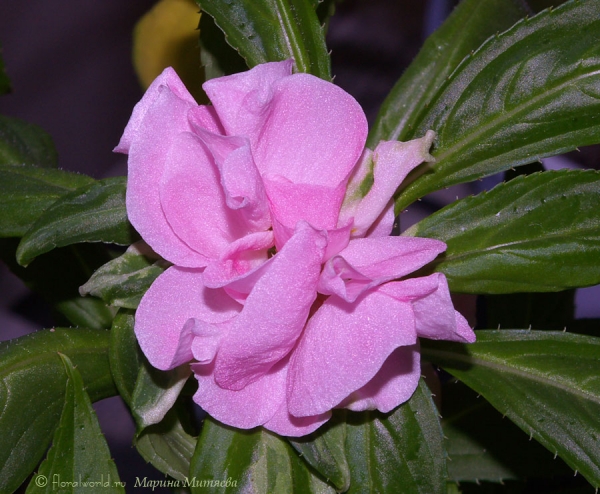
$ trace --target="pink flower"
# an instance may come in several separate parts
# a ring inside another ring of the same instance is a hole
[[[128,213],[135,228],[155,251],[174,264],[150,286],[137,311],[135,329],[140,346],[154,367],[167,370],[189,362],[199,385],[194,400],[217,420],[239,428],[264,427],[282,435],[298,436],[310,433],[330,418],[332,408],[391,410],[412,396],[420,375],[418,337],[474,342],[474,334],[463,317],[454,310],[443,274],[404,279],[445,250],[445,244],[438,240],[389,236],[393,223],[392,194],[409,171],[430,157],[428,152],[434,133],[407,143],[383,142],[373,151],[363,150],[367,131],[365,116],[355,100],[335,85],[306,74],[291,74],[292,61],[260,65],[247,72],[212,80],[203,85],[213,105],[198,107],[172,69],[165,69],[137,106],[116,150],[129,154]]]

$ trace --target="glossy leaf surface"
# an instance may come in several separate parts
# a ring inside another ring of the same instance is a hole
[[[463,0],[446,20],[443,25],[427,39],[418,55],[398,81],[382,105],[376,121],[370,133],[367,146],[373,149],[382,140],[398,140],[405,141],[417,137],[414,133],[416,124],[427,110],[430,103],[448,77],[464,58],[477,48],[489,37],[507,29],[527,13],[522,4],[515,0]]]
[[[474,293],[496,293],[557,291],[569,288],[598,284],[600,280],[600,173],[595,171],[564,171],[539,173],[518,177],[485,193],[458,201],[435,213],[405,232],[416,236],[436,238],[447,243],[448,249],[435,268],[446,274],[452,291]]]
[[[336,487],[339,492],[346,492],[351,485],[350,470],[346,456],[346,426],[344,422],[334,418],[311,435],[300,438],[290,439],[290,443],[301,455],[306,462]]]
[[[58,170],[33,166],[16,166],[0,164],[0,237],[7,237],[22,236],[47,208],[64,195],[82,186],[91,184],[95,181],[90,177]]]
[[[67,355],[82,375],[88,393],[93,401],[114,395],[116,391],[110,373],[108,361],[108,332],[79,329],[58,329],[42,331],[0,344],[0,492],[13,492],[27,477],[45,453],[61,415],[65,398],[67,375],[58,351]]]
[[[22,265],[26,266],[36,257],[55,248],[82,242],[101,242],[125,245],[133,242],[137,236],[127,219],[125,203],[125,194],[126,180],[124,176],[102,180],[76,190],[60,198],[45,211],[25,234],[17,250],[17,261]]]
[[[550,11],[545,11],[530,19],[523,20],[507,31],[491,39],[456,69],[415,128],[415,135],[423,135],[430,128],[438,133],[433,154],[437,161],[433,168],[428,165],[418,167],[406,180],[397,203],[398,211],[429,192],[455,184],[472,180],[546,157],[566,152],[580,146],[598,143],[600,139],[600,122],[597,117],[600,110],[600,4],[595,0],[579,0],[566,3]]]
[[[596,488],[600,483],[600,338],[558,332],[515,330],[478,331],[476,343],[469,345],[430,341],[422,342],[422,353],[425,358],[441,366],[484,397],[497,409],[552,452],[557,454],[572,468],[580,473]]]
[[[214,18],[215,22],[224,32],[228,43],[240,53],[250,67],[263,63],[294,58],[297,71],[310,73],[327,80],[331,79],[329,57],[325,43],[324,31],[319,22],[313,1],[307,0],[243,0],[235,2],[230,0],[197,0],[202,10]]]
[[[64,405],[58,426],[54,434],[52,447],[28,486],[27,493],[52,493],[58,490],[62,493],[78,493],[86,488],[109,493],[124,493],[125,489],[121,484],[117,470],[101,430],[89,397],[85,390],[81,375],[66,355],[59,354],[64,364],[68,378]]]
[[[346,429],[346,452],[351,474],[351,483],[349,493],[378,492],[398,492],[430,494],[442,493],[446,492],[446,454],[443,444],[443,438],[437,410],[431,398],[431,392],[422,379],[419,386],[410,400],[391,413],[386,415],[376,412],[348,413]]]

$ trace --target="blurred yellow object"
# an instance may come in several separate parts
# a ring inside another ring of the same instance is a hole
[[[147,13],[139,20],[134,29],[133,54],[134,66],[144,90],[168,66],[172,66],[176,71],[188,89],[197,100],[205,98],[201,88],[203,75],[201,69],[198,26],[200,17],[198,5],[192,0],[161,0]]]

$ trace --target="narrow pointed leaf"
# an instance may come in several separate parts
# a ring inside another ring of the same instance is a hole
[[[260,428],[247,431],[241,431],[222,425],[208,417],[204,422],[203,429],[193,458],[189,477],[214,484],[192,486],[192,494],[205,492],[207,487],[212,487],[211,493],[228,493],[261,494],[267,492],[310,493],[332,494],[336,491],[309,471],[307,466],[289,444],[284,440]]]
[[[423,135],[429,128],[439,133],[433,154],[437,161],[434,166],[426,165],[414,171],[405,182],[396,206],[399,210],[426,194],[440,188],[475,179],[540,159],[572,150],[579,146],[600,142],[600,121],[597,117],[600,110],[600,3],[595,0],[572,0],[551,11],[545,11],[530,19],[523,20],[507,31],[491,39],[457,68],[416,127],[415,135]]]
[[[244,71],[248,69],[246,62],[241,56],[238,51],[228,44],[226,40],[225,34],[215,23],[214,18],[209,15],[202,15],[200,21],[200,57],[204,73],[204,80],[208,80],[226,75]],[[204,95],[205,101],[208,101],[208,97]]]
[[[316,13],[314,3],[310,0],[243,0],[236,2],[229,0],[197,0],[202,10],[214,18],[215,22],[224,32],[228,43],[240,53],[250,67],[263,63],[294,58],[297,71],[310,73],[327,80],[331,79],[329,57],[325,43],[324,32]]]
[[[91,399],[95,401],[116,394],[108,363],[108,332],[82,329],[58,329],[42,331],[0,344],[0,492],[14,492],[40,461],[48,446],[60,417],[65,399],[67,376],[58,352],[68,355],[81,374]]]
[[[479,331],[477,342],[470,345],[428,341],[423,344],[422,353],[427,359],[441,366],[484,397],[497,409],[552,452],[557,454],[572,468],[580,473],[596,488],[600,483],[600,338],[557,332],[516,330]]]
[[[455,202],[412,227],[407,233],[422,237],[436,238],[447,243],[448,249],[435,268],[447,275],[451,289],[458,292],[481,293],[540,292],[561,290],[600,283],[600,173],[595,171],[563,171],[551,171],[518,177],[487,192]]]
[[[89,397],[85,390],[81,375],[66,355],[59,354],[65,367],[68,378],[64,405],[58,426],[54,434],[53,443],[46,458],[34,476],[27,489],[28,494],[57,492],[54,481],[58,479],[61,493],[75,493],[87,488],[109,493],[124,493],[125,489],[121,484],[117,470],[101,430]],[[47,483],[43,486],[40,485],[40,480]]]
[[[349,493],[378,492],[397,492],[430,494],[445,493],[447,476],[446,467],[446,453],[443,446],[443,438],[437,410],[431,398],[431,393],[422,379],[419,386],[410,400],[386,416],[378,412],[348,413],[346,436],[347,456],[351,473],[351,483]]]
[[[21,237],[41,215],[46,209],[62,196],[80,187],[91,184],[95,181],[87,176],[58,170],[33,166],[16,166],[0,164],[0,237]]]
[[[81,296],[90,295],[98,297],[108,304],[118,307],[136,309],[143,295],[154,281],[167,267],[168,263],[159,259],[143,242],[141,247],[136,244],[132,245],[124,254],[100,267],[84,285],[79,288]]]
[[[0,165],[33,165],[43,167],[57,167],[57,153],[51,138],[44,130],[36,125],[28,123],[16,118],[0,115]],[[0,64],[0,95],[2,91],[2,67]]]
[[[60,198],[42,214],[23,237],[17,251],[17,261],[22,265],[26,266],[36,257],[55,248],[82,242],[101,242],[125,245],[134,242],[137,236],[127,219],[125,200],[126,177],[116,177],[102,180],[81,188]]]
[[[350,485],[350,471],[345,451],[346,427],[344,423],[334,418],[321,428],[310,435],[300,438],[290,439],[290,443],[301,455],[303,459],[326,479],[333,484],[339,492],[346,492]]]
[[[477,48],[489,37],[510,27],[527,13],[520,2],[516,0],[463,0],[439,29],[427,39],[418,55],[398,81],[382,105],[376,121],[370,133],[367,146],[373,149],[382,140],[399,140],[404,141],[419,137],[414,134],[416,123],[427,110],[430,102],[452,72],[464,58]]]

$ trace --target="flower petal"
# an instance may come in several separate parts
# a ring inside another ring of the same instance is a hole
[[[166,163],[165,170],[159,185],[161,204],[165,216],[176,235],[180,238],[204,260],[202,267],[207,265],[211,259],[218,259],[233,241],[244,236],[247,230],[238,213],[227,206],[216,166],[199,138],[191,133],[179,133],[173,140],[173,144],[165,159]],[[179,266],[188,266],[183,260],[174,261]]]
[[[220,386],[238,391],[268,372],[271,367],[289,353],[303,329],[311,307],[316,297],[316,287],[326,243],[324,235],[314,230],[307,223],[300,223],[296,233],[279,253],[271,259],[270,263],[263,276],[257,281],[245,302],[244,308],[232,325],[231,331],[223,338],[216,360],[215,379]]]
[[[288,407],[293,416],[314,416],[332,409],[355,391],[360,389],[373,379],[389,356],[398,347],[416,344],[416,333],[411,305],[391,298],[377,291],[364,293],[353,305],[335,296],[329,297],[310,319],[291,360],[288,378]]]
[[[306,417],[294,417],[289,413],[286,402],[284,401],[273,417],[263,424],[263,427],[282,436],[295,437],[303,436],[312,433],[331,418],[332,413],[329,411],[316,416]]]
[[[172,67],[167,67],[151,84],[140,101],[134,108],[132,115],[126,127],[119,143],[113,151],[127,154],[133,141],[139,137],[139,132],[143,133],[147,132],[143,121],[149,108],[153,107],[161,96],[161,92],[166,90],[184,103],[184,107],[190,107],[197,104]]]
[[[398,348],[392,352],[376,375],[364,386],[353,393],[340,404],[337,408],[346,408],[354,411],[377,410],[386,413],[392,410],[402,403],[409,400],[417,387],[421,375],[419,345],[417,344]]]
[[[248,71],[209,80],[203,84],[203,88],[210,99],[222,123],[227,135],[248,136],[253,144],[258,139],[265,120],[269,118],[268,108],[273,97],[273,84],[280,79],[290,76],[292,72],[293,60],[261,64]]]
[[[381,141],[376,148],[372,156],[373,170],[373,183],[368,192],[364,197],[357,196],[355,191],[359,189],[361,184],[351,183],[348,190],[353,192],[349,200],[345,200],[339,220],[344,222],[347,218],[354,217],[353,237],[363,237],[386,207],[398,187],[411,170],[423,162],[433,160],[428,151],[436,134],[432,131],[428,131],[424,137],[406,142],[392,141]],[[355,180],[363,180],[362,174],[358,174]]]
[[[349,302],[353,302],[360,294],[369,289],[391,280],[400,278],[413,272],[430,262],[447,248],[443,242],[433,239],[410,237],[395,237],[389,236],[384,237],[363,238],[351,240],[346,248],[329,260],[325,265],[319,281],[318,291],[326,295],[335,294]]]
[[[248,231],[263,231],[271,228],[271,222],[268,204],[262,180],[255,165],[250,148],[250,144],[247,138],[221,136],[199,128],[195,131],[210,151],[220,172],[221,182],[225,194],[227,206],[232,209],[238,210],[247,225]]]
[[[199,270],[181,268],[173,266],[168,269],[155,280],[140,302],[135,318],[135,332],[142,350],[152,365],[162,370],[170,369],[192,360],[193,321],[188,321],[194,317],[210,323],[220,323],[234,317],[242,307],[234,301],[221,289],[207,289],[202,282],[202,276]]]
[[[214,288],[222,287],[237,280],[267,261],[268,257],[268,251],[274,244],[274,238],[272,230],[263,232],[258,232],[247,235],[231,243],[221,255],[219,259],[208,264],[207,268],[203,271],[204,282],[207,287]]]
[[[398,300],[410,301],[414,309],[416,328],[419,337],[465,342],[475,342],[475,335],[465,319],[454,309],[445,276],[439,272],[429,276],[388,283],[381,287],[381,291],[386,293]]]
[[[239,390],[224,389],[215,382],[215,367],[214,362],[208,365],[192,364],[192,369],[198,382],[198,389],[194,396],[194,401],[213,417],[221,422],[234,427],[246,429],[252,428],[263,424],[273,417],[278,410],[285,402],[285,387],[287,372],[288,359],[284,359],[255,381]]]
[[[177,135],[189,130],[186,116],[193,103],[182,99],[167,86],[161,85],[152,99],[153,104],[144,109],[142,121],[137,123],[134,131],[129,132],[126,139],[129,143],[128,176],[126,203],[129,220],[144,239],[156,252],[166,259],[177,264],[193,267],[203,266],[203,257],[193,250],[174,233],[163,212],[160,201],[159,184],[164,173],[169,152]],[[155,135],[162,135],[159,140]]]

